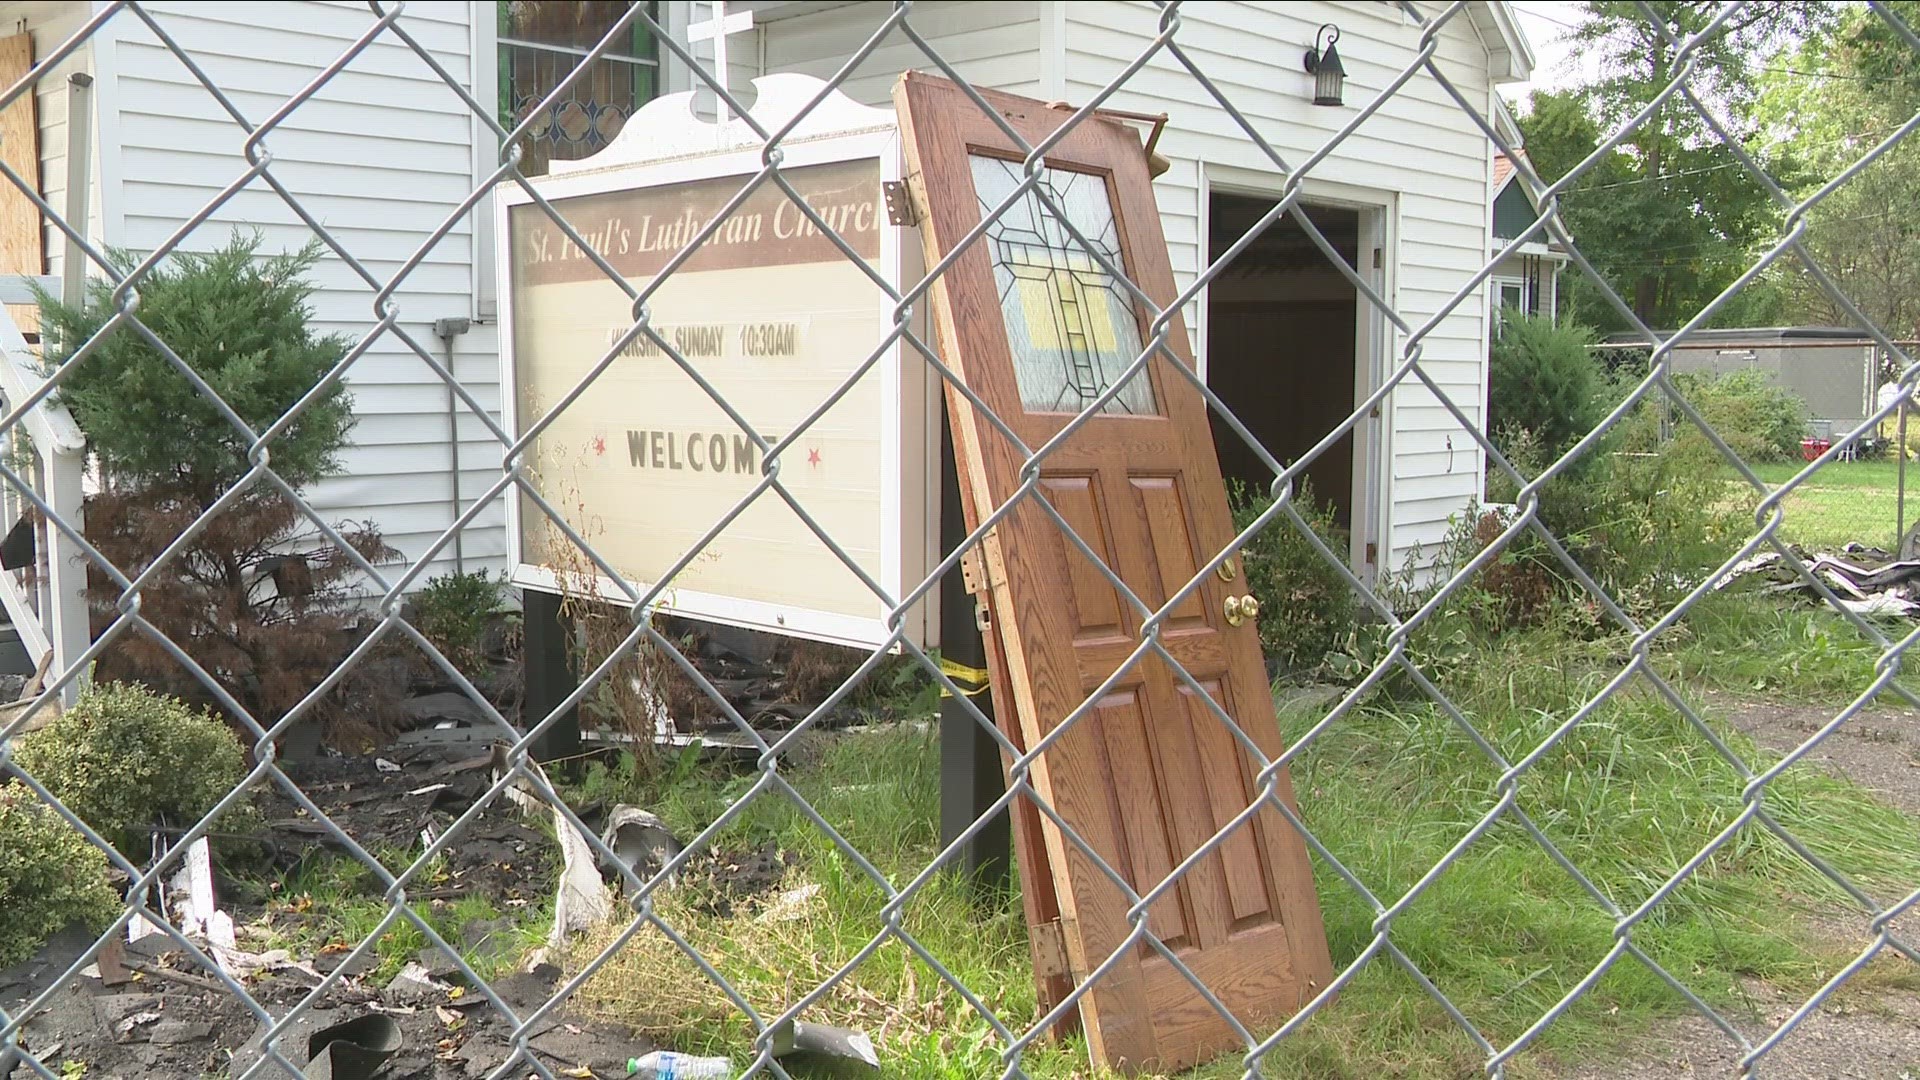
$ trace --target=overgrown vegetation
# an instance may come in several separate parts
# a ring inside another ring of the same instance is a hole
[[[33,953],[50,935],[75,924],[94,932],[102,928],[119,912],[119,899],[107,882],[107,858],[61,818],[39,802],[23,784],[0,781],[0,968],[19,962]]]
[[[477,671],[484,661],[486,638],[494,619],[506,605],[507,578],[505,573],[489,574],[483,570],[467,573],[450,573],[434,577],[412,596],[413,624],[455,668],[465,673]]]
[[[251,442],[302,405],[265,447],[270,469],[296,491],[337,472],[353,417],[344,385],[324,381],[349,348],[345,338],[319,336],[311,328],[309,273],[321,253],[317,242],[298,252],[263,257],[259,235],[241,233],[211,253],[179,253],[140,280],[139,321],[153,336],[124,324],[105,335],[67,376],[59,391],[99,459],[104,489],[86,505],[88,539],[128,578],[143,576],[165,552],[168,560],[142,587],[140,613],[255,719],[271,725],[309,694],[345,656],[357,568],[352,555],[376,564],[394,556],[371,523],[339,523],[335,528],[353,554],[333,543],[282,492],[252,473]],[[137,629],[120,637],[100,661],[101,678],[142,680],[198,704],[222,704],[157,638]],[[71,307],[44,293],[39,296],[47,364],[56,367],[72,357],[118,315],[110,279],[96,278],[83,305]],[[310,714],[333,727],[336,743],[351,743],[386,726],[393,704],[377,679],[352,674]],[[94,567],[89,590],[101,626],[119,616],[120,586]],[[249,431],[238,428],[195,380],[215,393]],[[176,553],[168,549],[204,517],[208,522]],[[130,271],[139,259],[120,251],[114,264]]]
[[[1622,909],[1639,904],[1742,812],[1743,776],[1663,700],[1636,683],[1559,739],[1519,781],[1519,807]],[[1395,921],[1394,940],[1496,1042],[1513,1039],[1587,975],[1612,946],[1615,922],[1509,816],[1490,830]],[[1489,760],[1442,709],[1402,683],[1377,694],[1306,749],[1292,774],[1307,824],[1386,903],[1398,899],[1500,801],[1501,766]],[[697,877],[655,895],[655,910],[766,1017],[833,975],[881,931],[884,894],[786,797],[763,793],[711,839],[724,861],[771,845],[793,856],[782,887],[737,904]],[[1812,914],[1844,907],[1847,899],[1782,844],[1750,826],[1696,872],[1635,931],[1635,941],[1710,1002],[1741,1014],[1747,978],[1806,994],[1845,960],[1812,930]],[[1622,643],[1563,606],[1533,627],[1488,637],[1451,620],[1416,641],[1416,659],[1509,762],[1535,751],[1619,669]],[[937,852],[937,735],[901,728],[841,738],[814,764],[783,769],[803,798],[898,887],[911,880]],[[1427,1077],[1476,1075],[1484,1060],[1435,1003],[1388,960],[1378,959],[1265,1064],[1272,1075]],[[928,966],[897,942],[887,942],[809,1010],[809,1017],[873,1032],[891,1077],[951,1078],[998,1074],[1000,1045],[977,1015]],[[678,1049],[745,1056],[752,1033],[738,1011],[662,933],[644,929],[580,992],[588,1007],[647,1029]],[[1911,821],[1849,784],[1803,767],[1789,770],[1769,789],[1768,808],[1813,850],[1873,889],[1898,890],[1920,873],[1920,835]],[[1018,1031],[1038,1017],[1017,898],[981,906],[951,874],[934,879],[906,906],[905,928]],[[1810,694],[1871,672],[1872,656],[1841,647],[1821,658],[1798,622],[1756,627],[1752,597],[1717,597],[1699,632],[1664,638],[1657,662],[1671,674],[1694,674],[1734,647],[1775,657],[1802,672]],[[1645,967],[1627,960],[1542,1036],[1542,1053],[1572,1058],[1622,1044],[1651,1020],[1689,1007]],[[691,765],[648,776],[620,767],[592,770],[584,797],[654,806],[681,835],[697,834],[752,788],[755,777]],[[1348,964],[1372,942],[1375,910],[1321,863],[1319,890],[1337,964]],[[1021,1066],[1035,1078],[1087,1076],[1083,1047],[1072,1040],[1029,1052]],[[1758,769],[1772,759],[1711,718],[1717,734]],[[1321,715],[1307,710],[1281,716],[1288,741],[1299,739]],[[1241,1075],[1238,1054],[1192,1074],[1209,1078]],[[583,958],[607,944],[598,938],[579,946]]]
[[[1356,623],[1356,600],[1350,585],[1286,516],[1276,517],[1244,546],[1239,555],[1247,589],[1260,602],[1259,631],[1263,649],[1285,678],[1316,675],[1349,638]],[[1294,500],[1304,518],[1322,542],[1337,553],[1345,546],[1330,508],[1315,502],[1310,485],[1302,478]],[[1270,496],[1235,482],[1229,491],[1236,533],[1247,528],[1273,504]]]
[[[1735,481],[1721,454],[1693,424],[1675,416],[1670,402],[1659,393],[1647,396],[1580,456],[1536,489],[1540,521],[1564,546],[1578,566],[1637,619],[1662,615],[1752,534],[1757,493]],[[1578,329],[1550,329],[1522,319],[1496,349],[1489,390],[1494,415],[1503,418],[1494,441],[1525,481],[1533,482],[1622,401],[1639,377],[1630,367],[1613,374],[1582,343],[1590,336]],[[1804,403],[1755,372],[1722,376],[1676,375],[1675,385],[1732,448],[1749,462],[1775,462],[1796,453],[1805,420]],[[1500,624],[1528,625],[1551,601],[1593,602],[1576,576],[1532,530],[1517,536],[1475,584],[1496,602],[1485,609]],[[1465,564],[1508,524],[1476,508],[1463,517],[1436,561],[1442,570]],[[1490,466],[1486,494],[1495,503],[1517,502],[1523,488]]]
[[[242,746],[225,724],[174,699],[131,684],[103,684],[90,687],[76,703],[43,728],[22,738],[13,754],[18,765],[41,782],[72,811],[135,862],[143,861],[153,826],[164,819],[180,830],[194,825],[242,781],[247,773]]]
[[[1701,372],[1675,373],[1672,382],[1686,400],[1741,459],[1749,464],[1776,463],[1797,458],[1806,427],[1807,409],[1805,402],[1790,390],[1771,383],[1762,372],[1743,369],[1717,376]],[[1658,452],[1668,439],[1701,460],[1725,461],[1700,428],[1669,404],[1663,395],[1656,395],[1622,426],[1621,448],[1633,452]],[[1670,430],[1663,432],[1659,420],[1666,413]]]

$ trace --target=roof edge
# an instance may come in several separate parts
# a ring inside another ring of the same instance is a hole
[[[1536,55],[1519,24],[1509,0],[1476,0],[1468,5],[1469,16],[1488,41],[1489,64],[1489,73],[1495,83],[1522,82],[1530,78],[1537,62]],[[1500,44],[1496,47],[1493,43],[1496,38]]]

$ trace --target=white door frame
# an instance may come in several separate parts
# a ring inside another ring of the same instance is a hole
[[[1393,429],[1392,394],[1370,415],[1354,425],[1350,566],[1362,581],[1371,584],[1387,565],[1391,552],[1391,458],[1387,433]],[[1394,301],[1394,268],[1397,264],[1397,193],[1308,178],[1302,202],[1315,206],[1354,210],[1360,214],[1357,271],[1389,305]],[[1279,173],[1203,161],[1198,162],[1196,272],[1205,268],[1209,246],[1211,197],[1217,193],[1278,201],[1286,192],[1286,177]],[[1393,335],[1386,318],[1362,295],[1356,302],[1356,339],[1354,404],[1366,399],[1386,378]],[[1208,289],[1203,288],[1197,298],[1196,362],[1202,379],[1208,379]],[[1380,252],[1377,266],[1371,254]]]

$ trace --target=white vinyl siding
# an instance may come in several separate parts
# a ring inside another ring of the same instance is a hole
[[[1390,7],[1357,3],[1218,3],[1183,5],[1177,39],[1181,49],[1290,167],[1312,155],[1417,56],[1420,27]],[[1488,247],[1489,142],[1431,75],[1416,75],[1308,176],[1314,179],[1394,195],[1397,203],[1395,293],[1389,298],[1409,323],[1418,327],[1447,304],[1483,264]],[[1267,172],[1277,192],[1286,178],[1213,94],[1176,58],[1162,49],[1107,102],[1113,108],[1171,117],[1158,148],[1172,165],[1154,184],[1179,285],[1189,285],[1205,262],[1201,173],[1203,165]],[[1393,420],[1390,525],[1382,568],[1398,570],[1416,543],[1428,550],[1445,535],[1449,518],[1481,493],[1482,460],[1478,446],[1432,394],[1409,378],[1398,387],[1388,407]],[[1157,12],[1146,6],[1105,0],[1064,3],[1066,99],[1084,103],[1148,48],[1159,29]],[[1466,298],[1423,341],[1422,366],[1467,415],[1479,421],[1484,403],[1486,316],[1484,287]],[[1435,62],[1466,98],[1484,110],[1490,97],[1487,48],[1463,12],[1442,30]],[[1301,62],[1317,28],[1326,22],[1340,26],[1339,52],[1347,71],[1344,107],[1311,105],[1312,79]],[[1389,364],[1399,360],[1405,344],[1396,335],[1387,351]],[[1189,327],[1198,325],[1198,312],[1188,310]]]
[[[1006,0],[934,1],[915,4],[910,16],[913,27],[961,76],[978,85],[1027,95],[1041,94],[1041,3]],[[763,27],[765,72],[797,72],[830,79],[891,15],[892,5],[867,1],[785,18],[769,13]],[[840,89],[856,101],[878,107],[891,107],[892,89],[901,72],[910,69],[937,70],[932,59],[896,27],[855,70]]]
[[[375,40],[264,137],[272,174],[379,284],[390,282],[474,187],[473,123],[464,102],[405,44],[388,33]],[[147,27],[123,12],[96,41],[112,111],[101,134],[116,141],[117,159],[105,175],[110,242],[144,252],[160,244],[246,172],[245,131]],[[358,421],[343,476],[315,487],[310,500],[327,520],[372,519],[409,559],[416,559],[452,522],[452,455],[444,383],[393,332],[381,335],[347,373]],[[250,122],[261,124],[347,52],[376,19],[364,5],[348,3],[254,4],[162,0],[146,9]],[[474,308],[474,228],[470,214],[424,255],[392,297],[400,326],[444,363],[434,320],[472,315]],[[257,178],[219,206],[187,238],[183,247],[202,250],[225,242],[235,227],[260,229],[270,250],[297,248],[315,235],[265,180]],[[376,324],[375,291],[346,261],[329,251],[316,271],[315,329],[361,341]],[[471,5],[463,0],[413,0],[399,23],[449,71],[464,79],[473,71]],[[464,384],[497,419],[500,406],[495,328],[479,324],[455,342],[455,371]],[[461,493],[469,505],[499,476],[500,447],[462,404],[460,430]],[[504,566],[504,512],[497,500],[462,535],[468,570]],[[439,552],[433,572],[452,569],[452,545]]]

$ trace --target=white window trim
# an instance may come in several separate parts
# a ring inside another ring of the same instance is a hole
[[[471,36],[470,87],[475,100],[497,112],[500,88],[497,0],[470,0]],[[488,324],[497,320],[500,307],[495,276],[496,243],[492,195],[478,202],[471,213],[473,241],[472,283],[474,320]],[[492,128],[477,114],[471,124],[473,182],[475,187],[486,181],[499,166]],[[687,78],[684,67],[666,48],[657,51],[655,87],[656,96],[684,89]],[[660,0],[658,18],[670,37],[683,41],[688,17],[688,0]]]
[[[1490,315],[1492,332],[1497,333],[1502,324],[1504,309],[1503,294],[1508,287],[1518,288],[1520,295],[1520,302],[1518,306],[1523,311],[1527,309],[1528,291],[1528,283],[1525,277],[1498,276],[1489,278],[1491,293]]]

